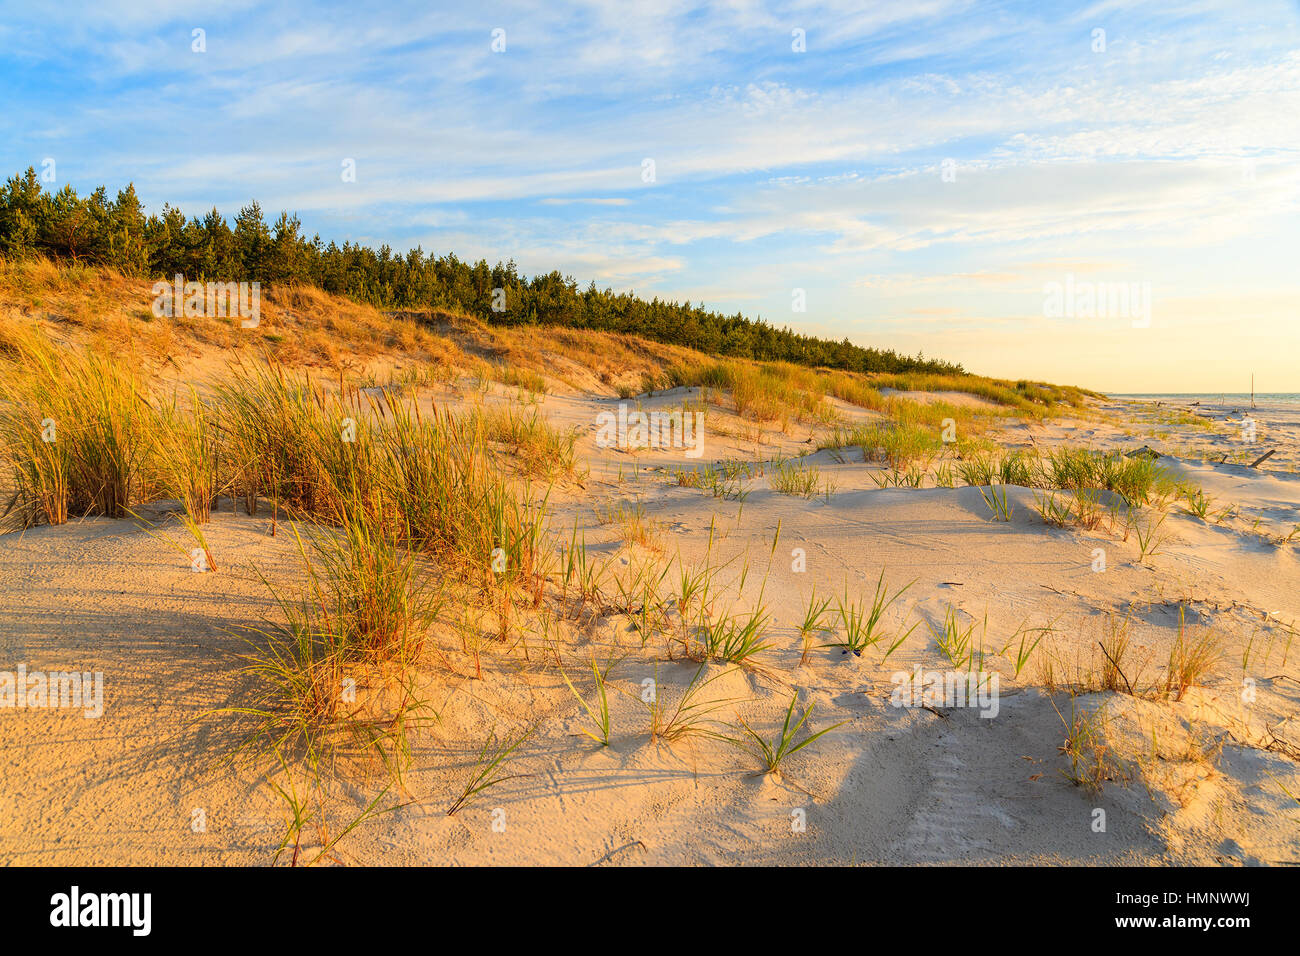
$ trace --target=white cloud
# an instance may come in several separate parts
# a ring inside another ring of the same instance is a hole
[[[315,5],[107,2],[83,10],[7,8],[1,67],[65,79],[6,102],[8,123],[0,151],[15,169],[52,154],[78,185],[134,181],[149,204],[171,201],[196,214],[216,203],[229,213],[255,197],[271,215],[283,208],[385,241],[570,271],[579,278],[787,309],[791,276],[810,286],[809,325],[868,315],[882,297],[897,296],[904,315],[939,316],[955,295],[979,297],[979,315],[1020,315],[1023,305],[1003,298],[1041,284],[1045,263],[1094,263],[1159,280],[1196,275],[1206,295],[1223,294],[1227,271],[1217,258],[1228,243],[1245,259],[1266,261],[1296,235],[1300,174],[1300,27],[1296,7],[1264,0],[1247,23],[1227,0],[1100,2],[1065,10],[1022,3],[995,8],[960,0],[865,5],[858,0],[738,0],[705,6],[678,0],[651,6],[596,0],[561,6],[515,0],[466,11],[402,0],[383,15],[340,18]],[[193,26],[208,29],[208,54],[188,52]],[[1093,25],[1107,28],[1107,53],[1088,48]],[[490,51],[490,30],[507,29],[507,52]],[[807,53],[789,49],[794,27],[807,31]],[[357,160],[356,183],[338,177],[344,157]],[[956,182],[943,182],[940,163],[956,159]],[[656,182],[643,183],[641,162],[655,160]]]

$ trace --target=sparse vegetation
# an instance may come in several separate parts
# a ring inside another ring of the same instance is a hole
[[[1071,783],[1093,794],[1099,793],[1107,782],[1127,782],[1129,773],[1124,763],[1110,744],[1107,733],[1107,719],[1103,705],[1099,705],[1090,712],[1079,707],[1075,696],[1070,697],[1070,717],[1067,719],[1057,711],[1066,727],[1066,736],[1059,749],[1069,762],[1069,768],[1060,771]]]
[[[530,727],[516,735],[498,738],[494,729],[477,754],[468,779],[463,789],[445,813],[452,817],[485,791],[522,775],[507,773],[509,762],[519,749],[532,734],[535,728]]]
[[[976,655],[976,644],[974,639],[976,623],[973,619],[969,625],[962,626],[956,609],[950,606],[946,610],[944,620],[939,627],[930,626],[931,633],[937,647],[946,660],[956,668],[963,668],[972,664]],[[987,616],[984,617],[980,643],[982,649],[983,636],[987,631]]]
[[[1006,486],[994,484],[986,487],[976,486],[983,500],[993,514],[996,520],[1007,522],[1011,520],[1014,511],[1014,507],[1009,500]]]
[[[798,464],[782,461],[777,463],[771,478],[771,484],[774,490],[783,494],[794,495],[809,499],[818,496],[830,497],[834,490],[834,483],[828,479],[822,480],[818,467],[810,464]]]
[[[799,634],[801,645],[801,652],[800,665],[806,664],[813,636],[822,630],[831,599],[827,598],[818,599],[815,588],[811,594],[799,627]]]
[[[608,746],[610,742],[611,720],[607,687],[608,673],[613,663],[608,663],[603,670],[593,657],[591,667],[596,695],[594,703],[589,703],[573,684],[567,673],[561,667],[561,674],[567,686],[581,705],[596,730],[582,730],[586,735],[602,746]]]
[[[1156,555],[1165,541],[1160,531],[1166,517],[1164,513],[1151,513],[1144,516],[1140,513],[1133,513],[1130,517],[1130,526],[1135,535],[1140,549],[1139,560],[1144,561],[1149,557]]]
[[[855,656],[860,656],[864,650],[880,642],[884,636],[881,626],[882,615],[912,586],[913,581],[889,595],[885,580],[885,572],[882,568],[870,605],[853,601],[849,596],[847,582],[842,596],[837,603],[837,610],[843,634],[835,646],[842,646],[846,653],[851,651]]]
[[[798,700],[797,695],[791,699],[778,735],[770,741],[757,732],[742,718],[738,721],[743,736],[739,738],[726,738],[729,742],[757,758],[762,766],[760,773],[778,774],[784,761],[798,751],[810,745],[827,733],[846,722],[842,721],[815,732],[809,732],[802,740],[798,740],[799,732],[813,711],[811,703],[795,721],[794,716]]]
[[[694,736],[712,736],[717,733],[707,726],[712,720],[709,715],[733,702],[729,699],[709,699],[705,694],[705,689],[721,676],[721,672],[705,678],[705,664],[701,663],[671,708],[660,693],[657,665],[653,680],[649,687],[649,700],[643,691],[641,699],[649,714],[649,734],[651,741],[663,740],[670,743]]]
[[[1201,682],[1213,669],[1222,657],[1218,639],[1212,630],[1206,629],[1199,637],[1193,638],[1187,632],[1184,607],[1180,606],[1177,634],[1170,651],[1163,688],[1166,695],[1176,701],[1181,701],[1189,688]]]

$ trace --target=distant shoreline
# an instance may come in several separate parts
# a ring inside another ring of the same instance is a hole
[[[1110,393],[1111,398],[1129,400],[1148,400],[1190,402],[1197,402],[1208,405],[1212,404],[1216,405],[1240,403],[1249,403],[1253,397],[1248,393],[1194,392],[1196,393]],[[1300,405],[1300,392],[1288,393],[1255,393],[1254,398],[1255,403],[1293,405]]]

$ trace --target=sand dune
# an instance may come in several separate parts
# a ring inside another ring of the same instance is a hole
[[[634,607],[554,621],[551,643],[488,650],[480,680],[447,629],[436,634],[446,666],[427,667],[420,678],[439,719],[412,731],[410,767],[383,804],[403,804],[349,833],[327,857],[342,862],[509,864],[838,863],[1300,863],[1297,751],[1297,541],[1278,542],[1300,518],[1300,475],[1284,470],[1163,457],[1160,463],[1236,512],[1216,522],[1168,508],[1158,553],[1141,557],[1132,533],[1047,526],[1035,510],[1035,489],[1007,486],[1011,520],[995,521],[978,487],[879,488],[860,454],[813,451],[797,429],[754,443],[732,436],[710,437],[698,465],[742,456],[754,463],[742,502],[672,482],[681,451],[624,452],[596,447],[594,421],[611,399],[551,395],[538,407],[554,424],[582,430],[578,448],[591,473],[551,497],[555,528],[584,527],[589,553],[609,559],[615,575],[715,563],[737,613],[763,603],[770,612],[769,647],[748,666],[670,660],[656,642],[642,647]],[[237,657],[246,649],[243,629],[277,613],[260,577],[292,587],[299,557],[283,522],[273,538],[268,514],[233,513],[227,500],[207,532],[221,572],[195,575],[182,555],[134,521],[94,518],[0,536],[0,654],[33,670],[103,671],[104,716],[57,709],[9,709],[1,717],[0,860],[31,864],[268,863],[285,832],[285,807],[263,780],[278,769],[267,756],[227,762],[247,726],[231,712],[249,691]],[[950,609],[970,632],[998,689],[992,715],[968,706],[893,706],[899,675],[954,672],[935,641]],[[1155,685],[1178,633],[1180,608],[1189,633],[1214,632],[1219,662],[1179,701],[1086,686],[1105,665],[1097,646],[1117,620],[1131,622],[1125,681]],[[911,585],[883,616],[886,642],[853,655],[820,634],[804,661],[798,625],[810,595],[869,597],[883,568],[890,589]],[[1146,408],[1115,403],[1077,419],[999,426],[1005,447],[1136,448],[1156,441]],[[773,734],[793,697],[814,729],[841,724],[771,775],[719,735],[738,736],[740,720]],[[380,767],[363,762],[336,773],[303,852],[322,844],[371,802],[386,782]],[[503,781],[453,817],[447,813],[486,740],[534,725]],[[651,740],[644,681],[673,703],[695,682],[710,733]],[[1064,744],[1072,713],[1103,715],[1101,791],[1072,784]],[[609,662],[610,746],[583,736],[590,721],[554,663],[591,699],[590,661]],[[803,455],[835,489],[806,499],[772,490],[772,458]],[[1260,415],[1266,437],[1283,448],[1269,466],[1295,462],[1296,418],[1277,409]],[[596,516],[600,505],[637,505],[650,535],[632,544]],[[1017,675],[1017,640],[1052,626]],[[643,397],[642,408],[679,406],[690,390]],[[1207,438],[1195,425],[1177,424],[1164,444]],[[164,501],[142,515],[178,535]],[[448,391],[430,400],[444,405],[471,400]],[[886,644],[918,625],[885,660]]]

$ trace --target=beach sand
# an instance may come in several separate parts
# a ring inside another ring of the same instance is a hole
[[[1005,448],[1212,449],[1232,459],[1219,463],[1164,456],[1159,463],[1198,482],[1227,516],[1204,520],[1170,506],[1157,553],[1141,559],[1135,537],[1116,530],[1048,527],[1035,511],[1034,490],[1010,486],[1011,521],[994,521],[977,487],[878,488],[860,455],[815,451],[798,429],[755,443],[711,431],[697,463],[672,450],[625,453],[596,447],[594,421],[617,400],[554,393],[537,406],[553,423],[582,430],[578,448],[591,470],[582,485],[552,494],[553,525],[564,537],[577,520],[591,550],[621,575],[713,563],[736,589],[721,603],[744,613],[762,601],[771,616],[767,648],[750,668],[665,660],[661,643],[643,648],[631,614],[587,612],[580,621],[554,621],[550,641],[486,651],[479,680],[455,633],[437,632],[443,662],[425,669],[422,688],[438,718],[411,731],[411,765],[378,806],[402,805],[362,824],[329,849],[324,862],[400,864],[826,864],[831,863],[1300,864],[1300,795],[1299,644],[1300,537],[1281,540],[1300,520],[1300,416],[1294,408],[1255,409],[1256,443],[1245,449],[1232,409],[1198,408],[1176,419],[1152,403],[1104,402],[1076,417],[1002,426],[995,438]],[[277,611],[259,575],[286,587],[298,580],[298,553],[283,521],[273,537],[267,512],[252,518],[223,501],[207,532],[221,571],[200,574],[159,535],[183,538],[163,502],[144,513],[162,529],[151,535],[133,521],[94,518],[0,536],[0,663],[103,673],[104,715],[94,720],[70,709],[0,709],[0,862],[24,864],[269,864],[286,831],[287,806],[264,781],[281,770],[268,755],[230,760],[248,724],[231,712],[250,692],[240,668],[248,632]],[[1117,621],[1130,621],[1126,682],[1155,684],[1178,633],[1180,608],[1188,635],[1214,632],[1219,662],[1181,701],[1095,689],[1071,698],[1064,686],[1103,667],[1098,644]],[[952,672],[933,637],[951,607],[971,630],[999,684],[995,707],[893,705],[900,675]],[[884,643],[856,656],[836,646],[814,646],[802,664],[798,625],[810,596],[869,598],[883,569],[891,591],[912,582],[882,621],[890,638],[918,625],[886,661]],[[835,491],[806,500],[772,490],[769,470],[743,481],[744,501],[723,499],[669,480],[675,468],[720,460],[800,455],[817,464]],[[389,783],[381,767],[362,761],[337,770],[304,838],[303,859],[331,841]],[[740,719],[770,738],[793,698],[813,729],[839,725],[770,774],[722,736],[741,736]],[[1064,744],[1072,715],[1100,713],[1109,768],[1099,793],[1071,782]],[[695,680],[715,733],[651,740],[645,681],[671,709]],[[532,728],[501,782],[449,816],[485,742]],[[556,656],[587,701],[595,698],[590,662],[615,662],[608,676],[612,739],[602,747],[583,734],[592,724],[554,664]],[[595,511],[618,501],[640,506],[653,532],[646,544],[627,544]],[[1016,654],[1028,629],[1053,627],[1017,675]],[[680,405],[688,390],[643,397],[643,407]],[[1272,446],[1279,451],[1258,469],[1239,462]],[[448,391],[437,402],[469,402],[464,392]],[[870,415],[838,402],[846,417]]]

